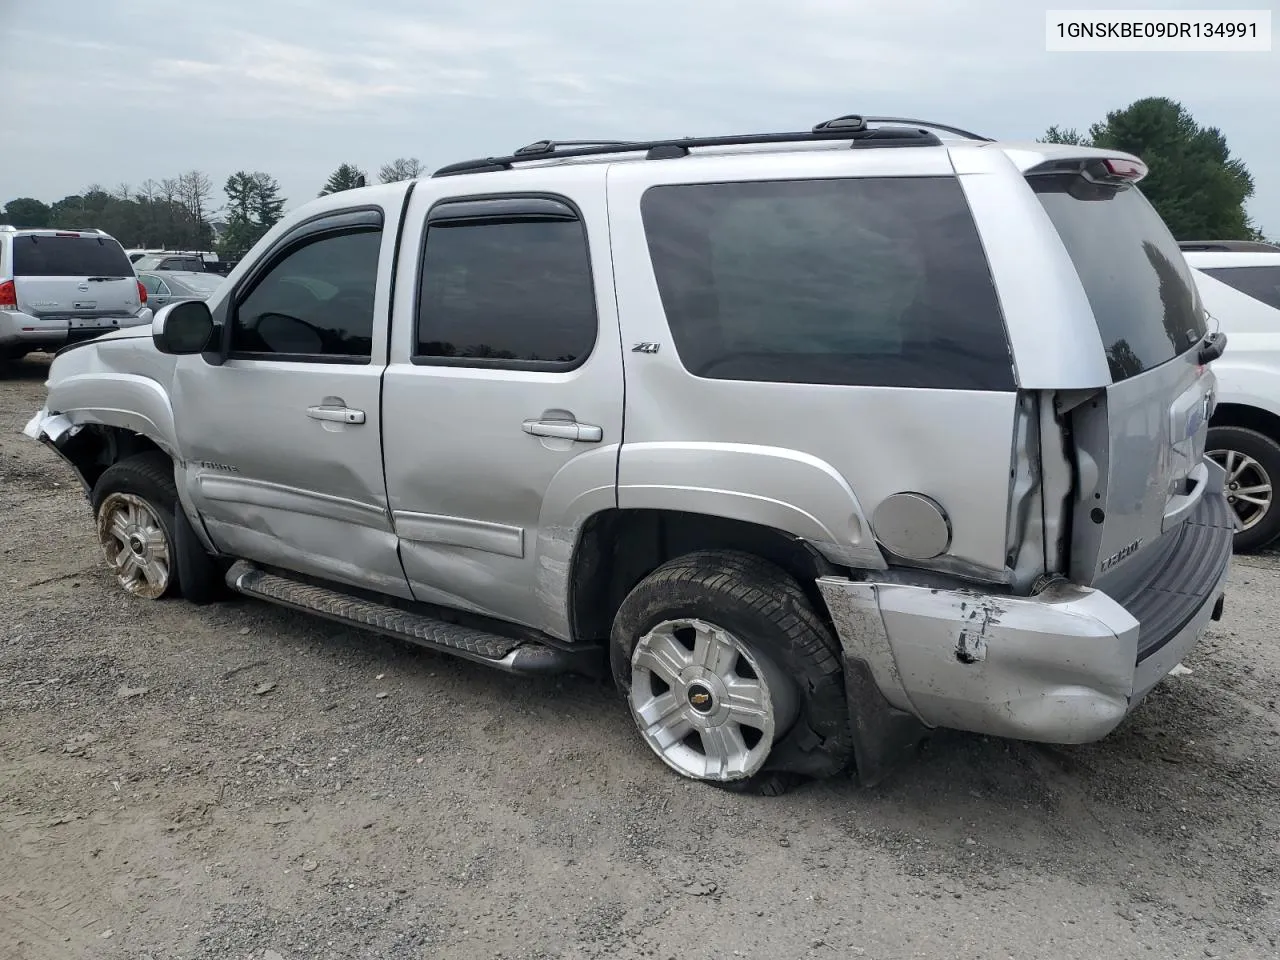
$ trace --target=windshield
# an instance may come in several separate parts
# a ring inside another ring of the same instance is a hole
[[[138,270],[154,270],[161,262],[165,258],[156,256],[143,256],[134,261],[134,267]]]
[[[1029,181],[1060,235],[1088,297],[1103,343],[1114,381],[1121,381],[1166,362],[1197,345],[1207,331],[1204,314],[1189,266],[1164,222],[1137,188],[1093,184],[1076,173],[1029,177]]]
[[[1226,284],[1238,291],[1273,308],[1280,309],[1280,264],[1271,266],[1212,268],[1201,268],[1201,272]]]
[[[107,237],[79,236],[28,235],[14,238],[13,243],[14,274],[18,276],[49,277],[88,277],[92,276],[133,277],[134,271],[124,251],[116,241]]]

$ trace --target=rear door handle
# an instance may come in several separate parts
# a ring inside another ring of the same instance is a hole
[[[601,442],[603,435],[602,427],[573,421],[528,419],[523,422],[523,431],[533,436],[558,438],[581,442]]]
[[[365,411],[344,407],[312,406],[307,409],[307,415],[314,420],[351,424],[364,424],[366,420]]]

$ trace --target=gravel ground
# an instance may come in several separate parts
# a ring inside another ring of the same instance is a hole
[[[1277,957],[1280,932],[1279,562],[1269,557],[1238,559],[1225,615],[1193,658],[1105,743],[1060,749],[942,733],[885,785],[869,791],[843,780],[807,786],[779,799],[745,798],[678,780],[643,746],[610,690],[596,682],[515,678],[246,600],[199,608],[179,602],[144,603],[122,596],[99,563],[87,506],[70,472],[50,453],[17,433],[42,401],[47,358],[31,358],[0,373],[0,959],[173,958],[281,960],[414,957],[917,958]]]

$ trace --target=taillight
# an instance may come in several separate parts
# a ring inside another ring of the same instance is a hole
[[[145,306],[148,300],[147,290],[140,280],[137,282],[137,286],[140,304]]]
[[[0,283],[0,310],[17,310],[16,290],[14,281],[11,280]]]
[[[1131,160],[1118,158],[1107,158],[1102,161],[1112,176],[1135,181],[1143,179],[1148,171],[1143,163]]]

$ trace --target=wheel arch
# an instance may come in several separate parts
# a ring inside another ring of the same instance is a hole
[[[1241,427],[1254,430],[1280,443],[1280,413],[1255,404],[1230,400],[1222,400],[1216,407],[1209,423],[1210,428],[1217,427]]]
[[[820,615],[826,618],[826,608],[816,584],[817,577],[844,572],[804,539],[776,528],[737,519],[671,509],[617,508],[594,512],[581,527],[573,552],[568,581],[568,601],[571,636],[579,641],[607,640],[616,612],[631,589],[660,566],[680,556],[708,550],[734,551],[754,555],[777,565],[795,579]]]

